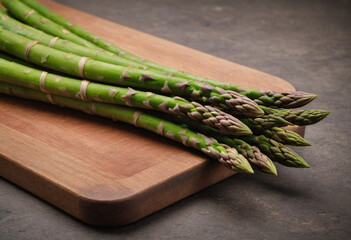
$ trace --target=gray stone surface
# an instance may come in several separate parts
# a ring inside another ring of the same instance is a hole
[[[0,178],[0,239],[197,239],[349,239],[351,235],[351,184],[350,177],[351,93],[351,1],[272,1],[250,0],[232,1],[228,0],[214,1],[170,1],[153,0],[149,1],[112,1],[102,0],[96,1],[58,0],[64,4],[199,50],[279,76],[289,81],[300,90],[317,93],[319,97],[307,107],[332,110],[331,115],[322,122],[307,129],[306,137],[314,146],[296,149],[311,165],[310,169],[291,169],[278,166],[279,176],[273,177],[258,173],[251,176],[239,174],[232,177],[130,225],[113,228],[99,228],[88,226],[5,180]]]

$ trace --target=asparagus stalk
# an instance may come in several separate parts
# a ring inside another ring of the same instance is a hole
[[[305,160],[292,150],[284,145],[266,137],[262,135],[260,136],[251,135],[249,136],[244,136],[240,138],[250,144],[256,146],[273,161],[275,161],[283,165],[291,167],[304,168],[309,168],[309,166]]]
[[[330,112],[328,111],[315,109],[309,110],[300,110],[278,109],[274,109],[262,106],[261,105],[261,109],[266,113],[264,114],[272,114],[272,115],[280,117],[292,123],[292,124],[301,126],[314,124],[320,121],[326,117]]]
[[[6,10],[0,8],[0,13],[3,14],[4,16],[2,16],[2,18],[6,18],[7,17],[3,17],[5,16],[9,17],[7,16],[9,16]]]
[[[212,112],[205,107],[195,102],[191,103],[183,99],[173,98],[155,94],[135,90],[131,88],[123,88],[84,81],[52,74],[0,58],[0,81],[7,81],[8,83],[31,88],[48,93],[68,97],[81,99],[87,101],[97,101],[153,110],[164,112],[168,114],[185,116],[199,122],[203,123],[231,134],[242,135],[252,134],[250,129],[233,116],[222,112]]]
[[[8,1],[4,0],[2,3],[8,10],[11,14],[22,21],[24,21],[31,25],[35,27],[49,32],[49,34],[65,39],[67,39],[78,44],[91,48],[95,49],[99,48],[97,46],[84,39],[79,37],[63,27],[46,18],[39,14],[34,10],[21,2],[17,0],[12,0]]]
[[[106,50],[123,57],[145,65],[153,69],[157,69],[158,71],[162,71],[168,74],[193,81],[200,81],[216,87],[237,92],[254,100],[259,104],[267,106],[272,106],[284,108],[296,108],[305,105],[313,100],[316,96],[316,95],[299,91],[293,92],[294,91],[284,92],[266,91],[247,88],[247,89],[237,85],[229,83],[225,83],[214,80],[193,75],[193,74],[178,71],[139,57],[117,46],[102,39],[96,35],[89,32],[59,15],[51,11],[47,8],[34,0],[21,0],[26,4],[34,9],[49,19],[63,26],[83,38],[93,43]],[[5,6],[9,8],[10,7],[8,3],[11,0],[3,0]],[[19,11],[19,10],[11,7],[10,11]]]
[[[109,118],[137,126],[184,144],[185,146],[194,148],[217,160],[231,170],[252,173],[254,172],[247,160],[234,149],[223,146],[216,141],[208,142],[206,140],[203,136],[173,123],[135,109],[116,105],[96,102],[85,102],[75,99],[60,96],[50,95],[31,89],[0,82],[0,93],[17,96],[23,98],[50,103],[66,107]]]
[[[246,116],[261,116],[263,112],[258,105],[249,99],[235,92],[228,91],[218,88],[214,88],[208,85],[196,83],[179,78],[175,78],[158,74],[151,71],[119,66],[106,63],[64,52],[44,46],[21,36],[6,30],[0,27],[0,45],[1,49],[15,56],[44,67],[76,76],[115,85],[119,85],[160,92],[166,94],[175,95],[200,101],[218,106],[225,109],[229,109],[233,112],[237,112]]]
[[[277,175],[277,171],[275,166],[273,162],[256,147],[255,146],[251,146],[242,140],[240,139],[231,137],[226,135],[222,132],[203,124],[199,124],[189,119],[180,116],[172,117],[168,115],[162,114],[156,114],[163,118],[172,121],[180,125],[183,125],[197,132],[204,133],[206,136],[213,137],[207,140],[210,141],[214,138],[219,142],[226,144],[230,147],[234,148],[241,154],[249,161],[251,165],[263,172],[268,173],[273,175]]]
[[[41,44],[57,49],[61,51],[95,59],[104,62],[122,66],[131,66],[142,69],[147,69],[148,67],[144,65],[135,62],[118,56],[109,52],[99,49],[93,49],[85,47],[70,41],[61,39],[54,37],[20,22],[15,19],[5,15],[0,12],[0,24],[3,28],[7,30],[15,33],[32,40],[38,40]]]
[[[311,144],[306,140],[298,134],[292,131],[284,129],[277,127],[272,127],[274,128],[267,129],[263,129],[260,133],[256,133],[256,134],[261,135],[261,134],[267,137],[267,138],[271,138],[278,142],[279,142],[283,144],[298,146],[311,146]]]
[[[22,60],[5,53],[0,51],[0,58],[5,60],[13,62],[29,67],[36,68],[42,70],[44,70],[44,68],[42,68],[39,66],[37,66],[28,62]]]

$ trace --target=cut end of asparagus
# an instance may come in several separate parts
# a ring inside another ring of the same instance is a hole
[[[234,91],[228,90],[225,91],[233,98],[231,99],[226,100],[226,103],[231,107],[230,110],[231,111],[235,114],[248,117],[259,117],[264,115],[264,111],[259,107],[259,105],[249,98]]]
[[[230,169],[236,171],[248,173],[253,174],[254,172],[250,164],[246,158],[240,154],[239,154],[237,150],[233,148],[231,148],[223,144],[224,145],[221,145],[225,147],[229,157],[229,159],[225,160],[223,158],[223,164]]]

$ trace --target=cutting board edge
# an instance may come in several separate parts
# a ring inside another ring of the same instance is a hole
[[[139,192],[128,192],[114,199],[102,196],[82,194],[82,192],[74,192],[51,181],[44,176],[37,173],[29,168],[24,167],[16,161],[0,153],[0,169],[11,169],[11,171],[5,172],[0,171],[0,176],[22,188],[34,195],[82,221],[88,224],[99,226],[115,226],[124,225],[136,221],[153,213],[197,192],[231,176],[237,173],[228,170],[216,162],[211,160],[203,162],[180,174],[171,177],[161,182]],[[210,179],[202,177],[211,170],[212,174]],[[150,204],[154,199],[162,199],[161,202]],[[184,184],[188,187],[184,190]]]
[[[134,222],[147,216],[195,193],[223,180],[237,173],[229,170],[213,161],[206,161],[193,167],[187,171],[177,175],[175,175],[161,182],[139,192],[136,192],[126,197],[113,200],[100,200],[83,198],[79,205],[80,212],[83,213],[78,218],[88,224],[99,226],[119,226]],[[204,180],[203,174],[208,173],[210,170],[216,174],[212,174],[211,179]],[[188,187],[184,190],[184,183]],[[197,184],[188,184],[192,182]],[[198,181],[202,181],[200,185]],[[154,202],[155,198],[158,201]],[[112,212],[116,214],[111,214]]]

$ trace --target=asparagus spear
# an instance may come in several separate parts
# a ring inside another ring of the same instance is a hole
[[[326,117],[330,112],[328,111],[315,109],[309,110],[300,110],[278,109],[274,109],[262,106],[261,105],[261,109],[266,113],[264,114],[272,114],[272,115],[280,117],[292,123],[292,124],[301,126],[314,124],[320,121]]]
[[[144,65],[135,62],[118,56],[109,52],[99,49],[94,49],[88,48],[67,40],[59,39],[58,37],[54,37],[20,22],[15,19],[5,15],[0,12],[0,24],[3,28],[7,30],[15,33],[27,38],[34,40],[38,40],[41,44],[57,49],[61,51],[91,58],[101,61],[117,65],[124,66],[131,66],[142,69],[147,69],[148,67]]]
[[[280,117],[269,114],[270,115],[265,115],[261,117],[252,118],[244,117],[239,117],[240,121],[241,121],[247,125],[255,134],[260,133],[266,129],[269,129],[273,127],[281,127],[285,126],[292,125],[291,123]],[[222,112],[219,108],[207,106],[207,109],[211,111],[213,113],[218,112],[219,114]]]
[[[203,124],[199,124],[189,119],[180,116],[172,117],[168,115],[162,114],[156,114],[160,117],[184,126],[189,128],[197,132],[203,133],[207,136],[213,137],[207,141],[212,141],[212,138],[214,138],[218,141],[227,145],[235,149],[241,154],[249,161],[251,165],[262,171],[273,175],[277,175],[276,167],[273,163],[267,156],[260,152],[258,148],[254,146],[251,146],[242,140],[240,139],[231,137],[226,135],[222,132]]]
[[[260,134],[263,130],[272,128],[273,127],[281,127],[289,125],[293,125],[291,123],[283,119],[283,118],[272,115],[264,115],[263,117],[251,118],[239,118],[242,122],[246,124],[255,134]]]
[[[109,104],[96,102],[85,102],[70,98],[60,96],[50,95],[31,89],[0,82],[0,93],[17,96],[20,97],[59,105],[63,107],[71,108],[93,114],[109,118],[137,126],[184,144],[185,146],[194,148],[201,151],[212,158],[217,160],[230,169],[243,172],[254,173],[248,161],[234,149],[223,146],[216,141],[208,143],[204,137],[190,130],[170,122],[154,116],[132,108]]]
[[[250,144],[256,146],[265,154],[272,160],[277,162],[283,165],[291,167],[304,168],[309,168],[309,165],[305,161],[305,160],[292,150],[284,145],[266,137],[262,135],[260,136],[251,135],[249,136],[244,136],[240,138]]]
[[[204,84],[200,84],[182,79],[156,74],[152,71],[136,69],[132,67],[123,67],[102,62],[49,48],[6,30],[0,27],[0,45],[1,49],[15,56],[44,67],[76,76],[115,85],[119,85],[160,92],[166,94],[179,96],[205,102],[209,104],[213,104],[247,116],[259,116],[264,113],[253,101],[235,92],[227,91]]]
[[[9,83],[31,88],[52,94],[81,99],[87,101],[98,101],[147,109],[165,112],[169,114],[185,116],[231,134],[242,135],[251,134],[250,129],[234,117],[228,114],[215,112],[214,114],[205,107],[195,102],[191,103],[183,99],[173,98],[155,94],[135,90],[131,88],[123,88],[84,81],[52,74],[0,58],[0,81],[9,81]]]
[[[295,167],[308,167],[308,164],[297,154],[289,148],[280,143],[278,143],[272,139],[262,136],[251,135],[249,136],[240,136],[239,138],[244,141],[251,145],[258,147],[260,151],[268,156],[270,160],[275,161],[286,166]],[[182,117],[177,116],[170,119],[179,124],[184,124],[188,126],[195,131],[203,133],[209,136],[213,137],[219,141],[229,145],[229,146],[237,148],[237,145],[241,143],[239,142],[231,136],[229,136],[222,132],[205,125],[196,123],[192,121]],[[266,165],[266,169],[272,166],[269,162],[261,162],[262,165]]]
[[[311,146],[311,144],[306,140],[298,134],[292,131],[284,129],[278,127],[274,127],[269,129],[264,129],[260,132],[259,132],[255,134],[261,135],[261,134],[267,137],[267,138],[271,138],[280,143],[285,144],[297,146]]]
[[[143,69],[148,68],[145,66],[115,55],[111,53],[107,53],[103,51],[87,48],[71,42],[66,40],[57,39],[43,32],[31,27],[24,24],[10,17],[6,17],[0,13],[0,23],[5,29],[13,32],[20,35],[33,40],[38,40],[42,45],[50,46],[54,48],[62,51],[76,54],[82,56],[93,58],[97,60],[122,66],[132,66]],[[278,111],[280,110],[271,109],[266,107],[260,106],[268,114],[273,112],[269,111]],[[52,40],[55,40],[54,44],[52,44]]]
[[[59,15],[51,11],[47,8],[34,0],[21,0],[26,4],[34,9],[49,19],[63,26],[83,38],[95,44],[104,49],[123,57],[145,65],[153,69],[157,69],[158,71],[162,71],[168,74],[172,74],[173,76],[183,78],[194,81],[200,81],[209,85],[227,90],[238,92],[254,100],[259,104],[267,106],[272,106],[284,108],[296,108],[305,105],[313,100],[316,96],[316,95],[299,91],[293,92],[294,91],[284,92],[266,91],[247,88],[247,89],[237,85],[229,83],[225,83],[214,80],[201,77],[185,72],[181,72],[171,68],[163,66],[148,60],[143,59],[121,48],[102,39],[96,35],[89,32]],[[11,7],[8,3],[11,0],[3,0],[5,6],[9,8],[10,11],[15,11],[19,12],[19,10]]]
[[[31,25],[37,28],[41,29],[45,28],[51,34],[58,37],[62,38],[67,39],[78,44],[91,48],[95,49],[99,48],[97,46],[84,39],[79,37],[63,27],[55,23],[39,14],[34,10],[21,2],[17,0],[13,0],[7,1],[2,1],[2,3],[9,11],[12,15],[21,20],[27,22]]]

